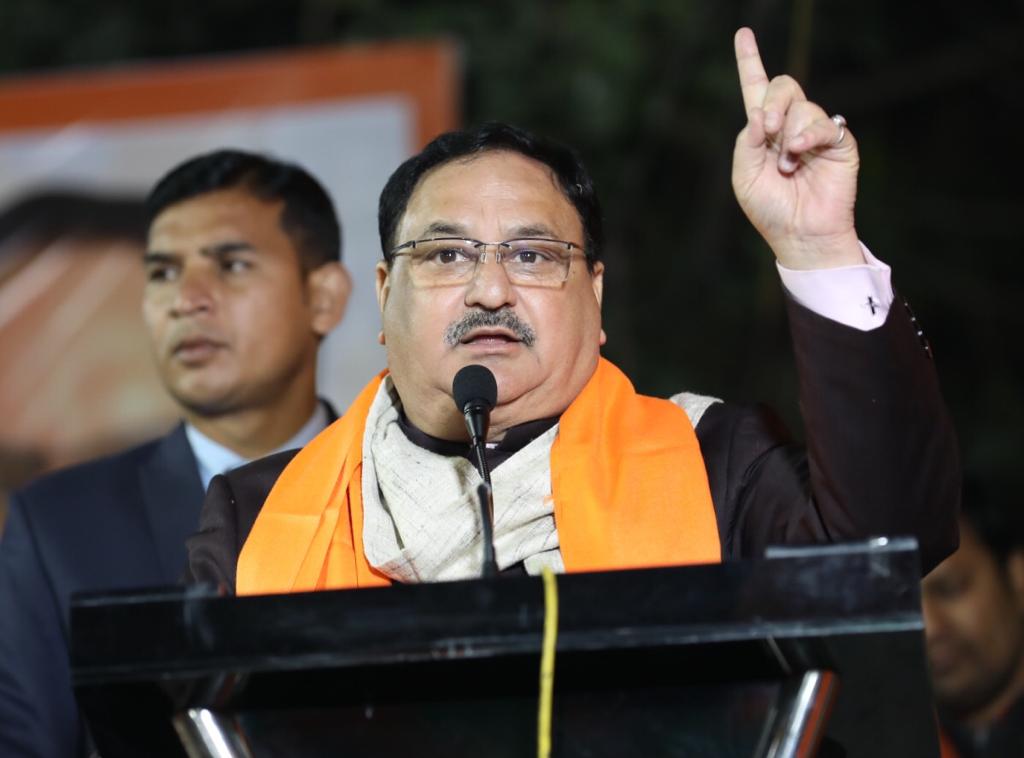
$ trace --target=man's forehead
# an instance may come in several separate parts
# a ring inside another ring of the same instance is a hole
[[[272,228],[278,225],[283,204],[282,200],[267,200],[256,197],[244,189],[234,188],[206,193],[181,200],[163,209],[154,219],[148,231],[149,240],[159,237],[204,234],[216,235],[237,233],[241,229]]]
[[[505,236],[558,236],[577,232],[582,226],[577,210],[562,191],[552,170],[543,163],[519,154],[505,151],[493,151],[468,159],[454,160],[437,167],[423,177],[411,195],[399,226],[402,232],[423,236],[449,234],[457,236],[474,236],[482,225],[500,228]]]
[[[421,231],[426,236],[438,236],[469,237],[473,233],[471,225],[457,221],[439,219],[426,224]],[[548,237],[556,234],[556,229],[551,225],[541,222],[527,223],[509,225],[506,230],[510,238],[517,237]]]
[[[926,582],[930,579],[936,582],[944,577],[951,577],[966,573],[972,573],[988,565],[995,566],[997,561],[990,549],[983,543],[970,523],[960,519],[960,543],[957,550],[924,578]]]

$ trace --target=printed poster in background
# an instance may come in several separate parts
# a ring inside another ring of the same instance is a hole
[[[322,394],[343,410],[371,374],[384,366],[384,354],[376,340],[380,325],[374,291],[374,267],[380,255],[376,221],[376,201],[387,177],[399,163],[437,134],[457,125],[457,64],[453,47],[439,43],[391,43],[311,51],[128,67],[113,70],[0,80],[0,430],[0,491],[9,491],[35,473],[99,455],[166,431],[178,416],[156,375],[139,312],[143,275],[141,263],[145,225],[140,202],[156,179],[179,161],[222,146],[262,151],[305,167],[326,186],[342,219],[344,260],[356,284],[343,322],[322,346],[319,383]]]

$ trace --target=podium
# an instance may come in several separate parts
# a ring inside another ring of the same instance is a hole
[[[541,577],[502,577],[495,579],[342,591],[237,598],[220,596],[208,586],[75,596],[71,612],[73,677],[76,693],[100,754],[105,758],[124,756],[536,756],[537,708],[545,596]],[[558,624],[552,716],[552,756],[674,756],[724,758],[731,756],[938,756],[936,730],[925,666],[918,557],[913,540],[878,540],[864,544],[772,550],[766,559],[699,566],[557,576]]]

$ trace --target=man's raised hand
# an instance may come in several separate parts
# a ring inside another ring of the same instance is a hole
[[[741,90],[748,121],[736,140],[732,177],[734,191],[744,213],[773,250],[782,266],[795,269],[826,268],[864,263],[853,221],[859,158],[855,137],[833,120],[820,106],[808,100],[797,81],[785,75],[768,80],[752,30],[743,27],[735,34],[735,50]]]

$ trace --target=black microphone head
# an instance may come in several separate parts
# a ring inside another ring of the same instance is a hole
[[[489,411],[495,406],[497,398],[497,384],[493,373],[483,365],[473,364],[464,367],[457,372],[453,380],[452,391],[453,396],[460,413],[465,413],[468,406],[472,405],[483,406]]]

